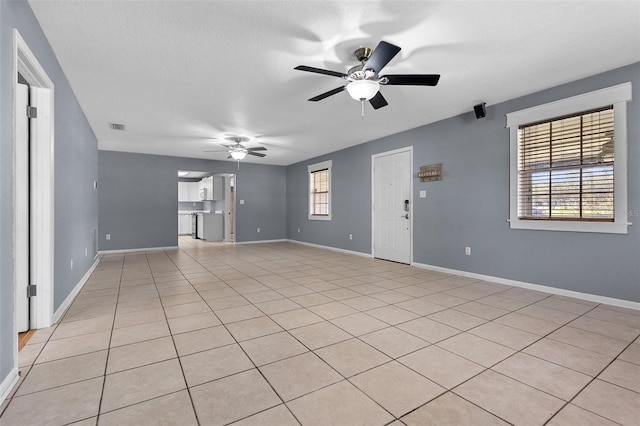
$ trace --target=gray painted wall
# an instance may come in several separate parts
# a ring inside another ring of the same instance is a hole
[[[92,249],[92,228],[97,227],[97,192],[93,188],[93,180],[97,179],[97,141],[54,54],[35,17],[26,1],[1,1],[0,9],[0,301],[0,382],[6,378],[14,364],[13,342],[16,337],[14,333],[13,232],[13,77],[13,29],[16,27],[55,85],[55,211],[54,311],[60,305],[93,264]],[[74,258],[74,270],[70,269],[70,260]],[[85,256],[85,248],[89,248],[89,256]]]
[[[408,146],[414,146],[414,262],[510,279],[587,293],[640,302],[640,212],[640,126],[639,115],[640,63],[629,66],[489,107],[486,119],[476,120],[471,107],[468,113],[287,167],[287,238],[371,254],[371,154]],[[636,213],[628,235],[510,230],[506,221],[509,214],[509,133],[505,126],[505,113],[611,86],[628,81],[633,83],[634,100],[628,104],[629,210]],[[307,165],[328,159],[333,160],[332,178],[333,218],[331,222],[311,221],[307,220]],[[420,165],[443,163],[443,181],[422,184],[415,175]],[[365,119],[384,119],[384,115],[371,112]],[[472,256],[464,256],[464,246],[472,247]],[[426,190],[427,198],[418,199],[419,190]],[[348,241],[348,233],[353,233],[354,240]]]
[[[285,184],[286,174],[285,167],[242,163],[238,171],[236,162],[218,161],[107,151],[99,151],[98,159],[99,179],[99,250],[115,250],[177,246],[177,217],[178,205],[177,196],[178,170],[192,170],[225,173],[236,173],[236,200],[246,200],[244,205],[236,204],[236,242],[278,239],[285,239]],[[105,234],[111,234],[111,240],[105,240]],[[259,226],[262,232],[255,232]]]

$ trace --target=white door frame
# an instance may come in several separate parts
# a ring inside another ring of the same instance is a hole
[[[411,232],[409,233],[410,249],[409,264],[413,264],[413,236],[414,232],[413,223],[413,203],[413,181],[414,183],[413,174],[413,146],[409,146],[401,148],[371,155],[371,253],[373,258],[375,258],[375,213],[374,209],[375,203],[375,168],[374,170],[375,159],[384,156],[396,154],[403,152],[409,152],[410,156],[411,171],[410,172],[410,189],[411,199],[409,215],[410,215],[410,228]]]
[[[18,31],[14,28],[13,47],[13,117],[14,208],[15,215],[15,194],[19,191],[28,191],[28,182],[16,180],[15,160],[16,142],[16,114],[23,114],[27,111],[16,111],[16,93],[18,81],[18,72],[25,78],[33,89],[30,103],[38,108],[38,115],[31,127],[30,141],[32,152],[32,190],[31,201],[33,234],[31,242],[32,256],[35,263],[32,267],[32,283],[37,284],[37,293],[32,304],[30,323],[32,328],[43,328],[51,326],[53,321],[54,259],[54,85]],[[17,338],[14,340],[15,362],[17,367],[18,356]],[[17,324],[16,311],[14,308],[14,330],[17,337]],[[16,242],[15,217],[13,244],[15,250]],[[14,270],[14,295],[16,286]]]

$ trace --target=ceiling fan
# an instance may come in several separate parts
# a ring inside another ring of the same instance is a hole
[[[230,145],[226,144],[220,144],[228,149],[226,151],[230,154],[228,159],[233,159],[238,161],[238,162],[246,157],[246,155],[250,155],[260,157],[264,157],[267,155],[256,151],[264,151],[268,150],[264,147],[247,148],[241,143],[245,142],[249,142],[249,138],[245,137],[235,136],[224,138],[235,143]],[[224,152],[225,150],[209,150],[203,152]]]
[[[381,70],[398,54],[402,48],[381,40],[377,47],[373,50],[366,47],[361,47],[354,51],[354,57],[362,63],[351,68],[345,73],[299,65],[293,69],[337,77],[349,81],[345,85],[310,98],[309,101],[316,102],[346,90],[353,99],[361,101],[363,116],[364,114],[364,102],[368,100],[374,109],[379,109],[389,104],[379,90],[381,85],[401,85],[424,86],[435,86],[439,82],[440,74],[398,74],[380,75]]]

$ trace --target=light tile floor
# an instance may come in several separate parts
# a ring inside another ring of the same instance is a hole
[[[288,243],[270,243],[257,245],[197,244],[188,239],[181,250],[104,256],[58,326],[37,331],[20,354],[21,381],[2,407],[1,425],[171,425],[224,424],[253,425],[425,425],[429,424],[482,425],[498,424],[535,425],[640,424],[640,312],[419,269],[413,267]]]

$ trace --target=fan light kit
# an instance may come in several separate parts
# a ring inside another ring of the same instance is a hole
[[[204,151],[205,152],[228,152],[229,156],[228,159],[232,159],[238,161],[238,170],[240,160],[242,160],[248,155],[259,157],[264,157],[267,155],[256,151],[264,151],[268,150],[264,147],[260,147],[248,148],[243,145],[242,142],[248,142],[250,138],[238,136],[231,136],[224,139],[234,142],[234,145],[228,145],[222,144],[223,147],[228,148],[224,150],[220,150]]]
[[[355,50],[354,57],[362,63],[353,67],[345,73],[299,65],[293,69],[332,76],[348,80],[348,84],[329,91],[309,99],[309,101],[316,102],[346,90],[352,98],[361,102],[362,106],[362,115],[364,119],[364,102],[368,100],[374,109],[382,108],[388,104],[380,91],[380,85],[403,85],[436,86],[440,78],[440,74],[404,74],[379,76],[380,71],[398,54],[401,48],[382,40],[374,50],[364,47]]]

